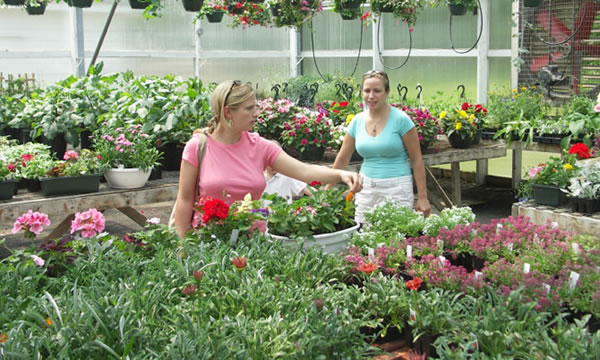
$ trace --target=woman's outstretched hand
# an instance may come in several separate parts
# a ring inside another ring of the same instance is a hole
[[[361,176],[357,173],[346,171],[342,171],[341,180],[349,187],[351,192],[356,193],[360,192],[362,189],[362,180]]]

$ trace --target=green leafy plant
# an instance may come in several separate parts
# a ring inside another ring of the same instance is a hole
[[[573,154],[565,154],[563,155],[564,159],[552,156],[546,163],[542,163],[535,167],[529,169],[527,181],[523,182],[519,189],[519,198],[529,198],[532,193],[531,184],[552,185],[562,188],[566,188],[570,183],[571,178],[577,176],[579,168],[576,162],[576,156]]]
[[[295,27],[300,28],[304,23],[312,18],[316,14],[322,10],[322,4],[320,0],[274,0],[268,3],[273,15],[272,20],[276,27]]]
[[[56,161],[51,169],[47,174],[49,177],[72,176],[77,176],[87,174],[91,174],[100,173],[102,167],[100,160],[100,156],[88,149],[82,149],[79,155],[74,151],[67,151],[64,156],[65,160],[61,161]]]
[[[157,165],[162,154],[156,149],[154,138],[140,130],[142,126],[138,124],[114,129],[105,125],[98,130],[94,135],[94,142],[96,151],[101,158],[100,161],[102,169],[125,167],[123,168],[138,168],[144,171]]]

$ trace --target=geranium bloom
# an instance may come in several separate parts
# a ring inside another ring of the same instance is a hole
[[[7,166],[8,170],[11,172],[16,172],[16,167],[13,163],[9,163]]]
[[[227,218],[229,211],[229,206],[223,201],[219,199],[209,199],[205,200],[202,207],[203,217],[202,219],[204,223],[208,223],[209,220],[213,218],[223,220]]]
[[[76,213],[74,218],[71,224],[71,234],[77,231],[81,231],[81,236],[85,238],[90,238],[103,231],[105,226],[105,220],[103,214],[94,208],[92,208],[87,211],[82,213]]]
[[[31,255],[31,259],[32,258],[34,263],[40,267],[43,267],[45,263],[45,260],[40,257],[36,255]]]
[[[44,226],[49,226],[51,223],[47,215],[43,213],[37,212],[33,212],[32,210],[28,210],[28,211],[16,220],[13,226],[12,233],[15,234],[21,230],[25,230],[25,238],[33,238],[37,235],[42,232]]]
[[[529,170],[528,173],[529,177],[532,178],[536,176],[541,170],[542,172],[543,167],[539,166],[538,167],[534,167]]]
[[[572,145],[569,150],[569,154],[575,154],[580,159],[586,159],[590,158],[590,149],[583,143],[579,143]]]
[[[241,270],[245,267],[247,262],[247,258],[245,257],[237,257],[233,259],[232,258],[232,262],[235,267],[239,270]]]
[[[420,278],[416,277],[412,280],[410,280],[406,282],[406,286],[409,290],[414,291],[418,290],[422,284],[422,280]]]
[[[183,292],[186,296],[190,296],[196,293],[197,289],[196,285],[192,284],[188,284],[183,290]]]
[[[371,263],[362,263],[358,268],[358,270],[368,275],[369,275],[374,272],[378,268],[377,264]]]
[[[79,154],[75,151],[69,150],[70,151],[66,151],[63,156],[63,159],[68,161],[69,160],[76,160],[79,158]]]

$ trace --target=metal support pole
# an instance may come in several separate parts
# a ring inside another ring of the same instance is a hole
[[[106,22],[93,55],[88,70],[88,74],[92,66],[94,66],[106,35],[117,7],[118,5],[118,0],[115,0],[112,6],[110,11]]]
[[[384,70],[384,66],[379,55],[383,51],[384,45],[384,31],[383,14],[376,18],[372,26],[373,31],[372,32],[372,50],[372,68],[376,70]],[[380,29],[379,33],[376,29]],[[381,25],[378,23],[381,22]]]
[[[201,53],[202,49],[201,44],[201,36],[204,32],[201,26],[201,21],[197,21],[194,28],[195,37],[195,46],[194,67],[194,71],[195,77],[200,78],[201,58]]]
[[[295,77],[301,74],[300,56],[301,48],[300,34],[295,28],[291,28],[289,31],[290,56],[289,71],[290,77]]]
[[[478,31],[481,31],[481,37],[478,45],[477,68],[477,76],[478,80],[477,89],[477,101],[481,104],[487,104],[489,84],[489,62],[488,55],[490,40],[490,0],[480,0],[481,10],[481,14],[483,18],[478,21],[479,26]]]
[[[72,44],[71,59],[72,57],[73,74],[78,77],[82,77],[85,76],[85,57],[84,40],[83,17],[83,13],[81,8],[71,7],[70,10],[71,24]]]

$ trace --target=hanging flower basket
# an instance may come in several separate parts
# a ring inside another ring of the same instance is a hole
[[[67,3],[69,6],[79,8],[89,8],[92,6],[93,2],[93,0],[68,0]]]
[[[45,11],[47,4],[45,3],[38,3],[38,6],[34,6],[28,5],[30,4],[25,5],[25,9],[28,14],[31,15],[43,15]]]
[[[533,8],[538,7],[541,5],[541,1],[543,0],[523,0],[523,6],[526,7]]]
[[[393,13],[393,6],[381,4],[377,4],[375,11],[382,13]]]
[[[467,11],[467,7],[461,4],[448,4],[448,7],[451,15],[456,16],[461,16],[465,15]]]
[[[186,11],[191,12],[198,12],[202,8],[203,2],[205,0],[182,0],[183,6]]]
[[[143,10],[144,9],[149,5],[149,2],[137,0],[129,0],[130,7],[133,9]]]
[[[216,11],[210,14],[206,14],[205,16],[208,22],[211,23],[220,23],[222,20],[225,13],[224,11],[220,10],[218,11]]]
[[[21,6],[25,4],[25,0],[6,0],[4,1],[5,5],[10,6]]]

